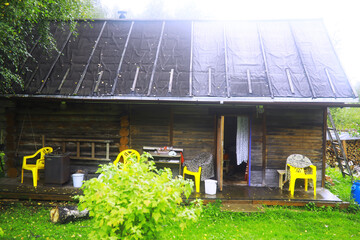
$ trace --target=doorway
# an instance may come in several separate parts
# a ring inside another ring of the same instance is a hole
[[[249,147],[250,143],[249,132],[250,127],[249,120],[248,116],[243,115],[241,116],[224,116],[224,122],[223,163],[223,185],[248,185],[248,179]]]

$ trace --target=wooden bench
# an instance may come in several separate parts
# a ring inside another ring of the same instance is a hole
[[[110,143],[114,142],[111,140],[92,139],[70,138],[46,138],[46,142],[60,142],[61,144],[61,148],[63,153],[66,153],[67,149],[69,143],[75,143],[76,145],[76,155],[70,155],[70,159],[82,160],[103,161],[110,161]],[[96,157],[95,146],[95,144],[103,144],[105,148],[105,157]],[[91,146],[91,152],[86,156],[83,155],[81,149],[81,144],[83,144],[84,143],[89,143]],[[45,143],[45,137],[43,134],[42,138],[42,142],[43,148],[46,144]]]
[[[286,172],[285,170],[277,170],[277,171],[279,175],[279,187],[282,191],[283,187],[283,186],[287,181],[288,183],[288,180],[284,181],[284,177]]]

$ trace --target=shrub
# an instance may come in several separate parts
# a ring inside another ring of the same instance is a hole
[[[180,177],[173,179],[171,170],[167,168],[161,170],[157,170],[153,161],[146,160],[151,156],[145,153],[138,162],[132,160],[127,166],[126,170],[123,170],[124,165],[120,163],[116,166],[112,163],[100,166],[98,173],[101,173],[101,177],[92,179],[84,183],[82,188],[84,193],[84,196],[78,196],[80,209],[88,209],[93,219],[94,226],[92,231],[89,236],[92,239],[137,239],[142,238],[153,239],[162,232],[167,225],[177,224],[183,230],[189,221],[195,221],[201,212],[201,200],[192,202],[188,207],[183,202],[182,196],[188,198],[191,193],[194,183],[190,180],[185,180]]]

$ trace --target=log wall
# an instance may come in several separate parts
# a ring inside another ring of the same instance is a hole
[[[214,116],[208,113],[208,108],[189,106],[139,105],[134,105],[131,109],[130,124],[131,146],[136,150],[141,151],[143,146],[157,146],[161,147],[166,146],[173,146],[177,148],[184,148],[184,160],[193,158],[197,154],[202,151],[207,151],[215,154],[214,141],[215,143],[215,133]]]
[[[41,136],[44,135],[48,138],[84,138],[113,140],[110,149],[110,159],[115,159],[120,150],[129,147],[142,152],[142,146],[172,146],[184,149],[184,159],[191,159],[201,151],[211,152],[216,156],[216,115],[209,106],[182,106],[154,104],[136,104],[132,105],[79,102],[67,102],[63,104],[58,101],[28,101],[24,102],[17,102],[13,107],[6,110],[0,108],[3,113],[0,122],[5,131],[7,145],[6,156],[14,159],[15,166],[20,169],[22,156],[32,154],[38,148],[42,147]],[[318,181],[321,182],[322,171],[324,115],[321,108],[308,109],[272,108],[267,107],[263,114],[257,114],[253,111],[248,112],[251,122],[251,186],[261,185],[278,186],[278,176],[276,170],[285,168],[286,158],[294,152],[308,156],[318,168]],[[99,147],[95,152],[100,155],[105,155],[105,148]],[[91,152],[90,147],[84,146],[85,151]],[[97,163],[91,162],[96,168]]]
[[[285,169],[286,160],[289,155],[297,153],[307,156],[317,168],[317,178],[318,184],[321,184],[322,174],[322,165],[324,149],[323,145],[324,118],[323,109],[303,109],[277,108],[268,108],[265,110],[266,118],[266,160],[265,164],[266,168],[265,177],[265,183],[269,186],[277,186],[278,178],[277,169]]]
[[[112,140],[113,142],[110,146],[110,159],[114,159],[119,152],[120,144],[120,140],[121,118],[127,115],[127,106],[114,104],[80,103],[67,102],[63,104],[59,102],[42,102],[38,101],[34,102],[29,101],[25,102],[20,102],[16,103],[16,110],[13,119],[8,120],[7,124],[14,124],[15,130],[11,134],[8,130],[7,135],[12,135],[14,138],[7,142],[7,146],[6,151],[10,151],[9,146],[15,145],[15,152],[14,157],[17,168],[21,168],[22,160],[22,156],[32,154],[38,149],[42,147],[42,136],[45,135],[45,145],[53,147],[55,150],[61,146],[61,143],[46,141],[49,138],[71,138]],[[96,157],[104,157],[106,153],[105,145],[96,143],[95,148]],[[81,147],[82,155],[87,156],[91,156],[91,143],[84,143]],[[78,161],[76,165],[91,165],[96,169],[98,164],[103,162],[88,160],[86,161]],[[71,155],[76,156],[76,143],[67,147],[66,151],[71,153]],[[11,118],[11,113],[6,114]]]

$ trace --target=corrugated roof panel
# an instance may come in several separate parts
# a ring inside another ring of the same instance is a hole
[[[57,58],[61,54],[54,51],[48,54],[38,45],[37,45],[33,53],[36,62],[30,60],[26,66],[32,70],[33,72],[29,74],[28,72],[25,76],[25,86],[27,86],[24,92],[33,94],[37,92],[43,84],[45,82],[51,81],[51,74],[48,79],[45,79],[51,69],[52,66]],[[56,45],[59,50],[65,45],[68,39],[70,32],[69,27],[65,26],[64,27],[59,24],[51,24],[51,31],[53,35],[56,40]],[[42,93],[49,93],[48,89],[43,89]],[[46,85],[43,86],[46,87]]]
[[[274,92],[274,96],[293,97],[312,97],[310,87],[305,75],[304,71],[291,31],[289,24],[286,22],[279,22],[278,24],[274,24],[271,22],[260,22],[259,27],[262,35],[269,71],[268,75],[272,84],[272,88]]]
[[[349,97],[353,96],[352,91],[344,72],[341,67],[323,24],[321,21],[295,21],[290,23],[292,27],[293,31],[305,64],[309,71],[309,74],[315,90],[316,97]],[[336,94],[334,94],[328,79],[325,69],[328,69],[328,72],[332,74],[336,73],[337,77],[334,83]]]
[[[194,22],[193,41],[193,96],[226,96],[225,73],[225,63],[223,22]],[[209,82],[211,83],[209,87]]]
[[[204,99],[209,102],[212,98],[231,100],[247,99],[265,97],[302,99],[315,97],[312,101],[321,98],[350,98],[355,97],[352,89],[336,55],[322,22],[318,20],[300,21],[230,21],[226,22],[208,21],[135,21],[98,20],[91,22],[79,21],[78,36],[71,36],[67,26],[64,32],[61,27],[51,26],[61,54],[54,52],[48,56],[43,54],[39,46],[34,47],[33,55],[37,62],[27,59],[25,67],[32,70],[24,75],[26,89],[23,93],[32,94],[71,96],[109,96],[145,99],[169,99],[173,98],[177,101],[185,97]]]
[[[227,52],[228,58],[228,72],[230,80],[230,86],[231,96],[241,97],[242,96],[270,96],[269,88],[267,82],[265,71],[264,61],[262,57],[261,47],[256,22],[228,22],[225,26],[227,46],[228,50]]]
[[[190,58],[191,26],[191,22],[184,22],[182,23],[174,21],[166,22],[158,59],[156,69],[155,77],[151,94],[157,96],[185,96],[189,94],[189,74]],[[169,93],[170,76],[172,79],[172,86]],[[171,71],[173,68],[173,73],[171,76]]]
[[[131,90],[137,67],[139,67],[139,72],[137,82],[134,93],[137,95],[146,95],[149,87],[150,79],[154,64],[156,53],[161,31],[162,22],[158,21],[146,22],[148,21],[139,21],[135,22],[130,36],[129,43],[126,50],[123,64],[122,64],[120,76],[115,92],[115,94],[134,94]]]

